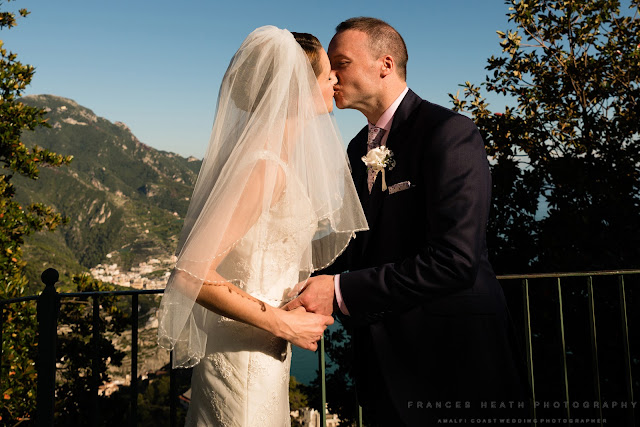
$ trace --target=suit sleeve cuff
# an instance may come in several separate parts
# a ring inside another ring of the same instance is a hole
[[[334,282],[335,294],[337,303],[340,310],[343,314],[348,316],[349,312],[343,299],[340,287],[340,274],[336,274],[334,277]]]

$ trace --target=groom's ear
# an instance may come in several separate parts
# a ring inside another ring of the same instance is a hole
[[[390,55],[386,55],[381,58],[380,78],[381,77],[383,78],[395,72],[396,65],[395,62],[394,58]]]

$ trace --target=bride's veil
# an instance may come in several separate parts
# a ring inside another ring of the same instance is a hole
[[[224,259],[233,255],[236,247],[250,239],[254,248],[268,248],[272,237],[264,227],[265,221],[260,221],[294,185],[301,191],[292,211],[306,219],[300,223],[313,238],[299,256],[299,278],[304,281],[311,273],[332,263],[359,230],[367,229],[367,224],[352,181],[347,158],[333,119],[328,113],[315,75],[305,53],[289,31],[266,25],[255,30],[246,38],[232,59],[221,84],[215,119],[208,148],[197,180],[178,245],[178,262],[167,284],[159,311],[159,344],[174,351],[174,367],[195,365],[204,355],[208,331],[204,327],[205,309],[194,302],[201,287],[212,271],[216,271]],[[224,272],[225,279],[253,294],[266,294],[271,282],[258,280],[260,289],[246,289],[242,269]],[[290,230],[293,235],[300,230]]]

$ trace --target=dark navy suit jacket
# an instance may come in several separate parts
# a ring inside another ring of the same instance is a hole
[[[341,294],[348,310],[356,359],[355,374],[359,400],[363,406],[399,417],[398,424],[419,425],[438,416],[442,411],[426,410],[437,401],[469,401],[473,407],[454,410],[446,415],[469,415],[481,401],[500,399],[524,399],[522,371],[502,290],[489,263],[485,237],[491,197],[491,178],[483,140],[473,122],[466,117],[424,100],[409,90],[395,113],[386,146],[393,151],[396,167],[385,172],[388,187],[402,182],[403,191],[382,191],[380,172],[370,195],[367,186],[367,170],[360,158],[366,154],[367,127],[351,141],[347,149],[354,181],[371,230],[359,234],[329,272],[348,271],[340,277]]]

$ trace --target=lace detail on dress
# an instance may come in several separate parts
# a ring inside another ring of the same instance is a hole
[[[248,378],[249,382],[257,378],[262,376],[267,373],[268,366],[261,362],[261,360],[257,358],[251,357],[249,361],[248,372]]]
[[[264,388],[262,392],[266,398],[262,397],[261,401],[255,398],[254,402],[259,403],[250,419],[249,425],[254,426],[274,425],[275,426],[290,426],[290,417],[288,397],[290,370],[290,365],[291,351],[290,344],[286,343],[284,363],[278,364],[285,369],[279,369],[280,373],[274,375],[274,371],[270,372],[268,388]],[[257,389],[260,384],[264,384],[264,378],[260,378],[268,375],[267,370],[274,368],[270,366],[274,363],[273,359],[265,359],[262,354],[256,353],[250,362],[249,377],[249,388]],[[274,408],[287,408],[287,411],[275,411]]]
[[[227,427],[238,426],[238,421],[242,424],[242,419],[238,420],[233,415],[228,409],[230,401],[238,402],[242,402],[244,396],[236,394],[230,394],[229,391],[233,391],[232,383],[227,381],[220,382],[220,377],[214,374],[207,362],[214,360],[213,367],[222,362],[216,357],[204,359],[194,368],[192,382],[192,403],[190,406],[185,423],[186,427],[194,426],[201,427],[214,425],[221,427]],[[227,372],[226,379],[232,379],[231,370],[223,369]],[[216,387],[206,386],[210,383]],[[220,386],[224,384],[227,386]]]
[[[278,389],[273,391],[269,392],[269,399],[261,405],[260,409],[256,412],[249,425],[254,426],[263,426],[271,424],[281,426],[290,426],[290,412],[284,419],[280,420],[274,419],[274,415],[277,416],[277,414],[274,414],[273,409],[281,405],[283,397],[281,392]]]
[[[208,393],[210,397],[211,401],[211,405],[212,411],[216,419],[219,423],[221,427],[231,427],[231,421],[224,419],[224,412],[223,410],[226,406],[225,398],[212,391],[212,392]]]
[[[223,354],[219,353],[214,353],[206,357],[213,362],[214,367],[223,379],[228,380],[231,378],[232,372],[232,365],[228,362]]]

